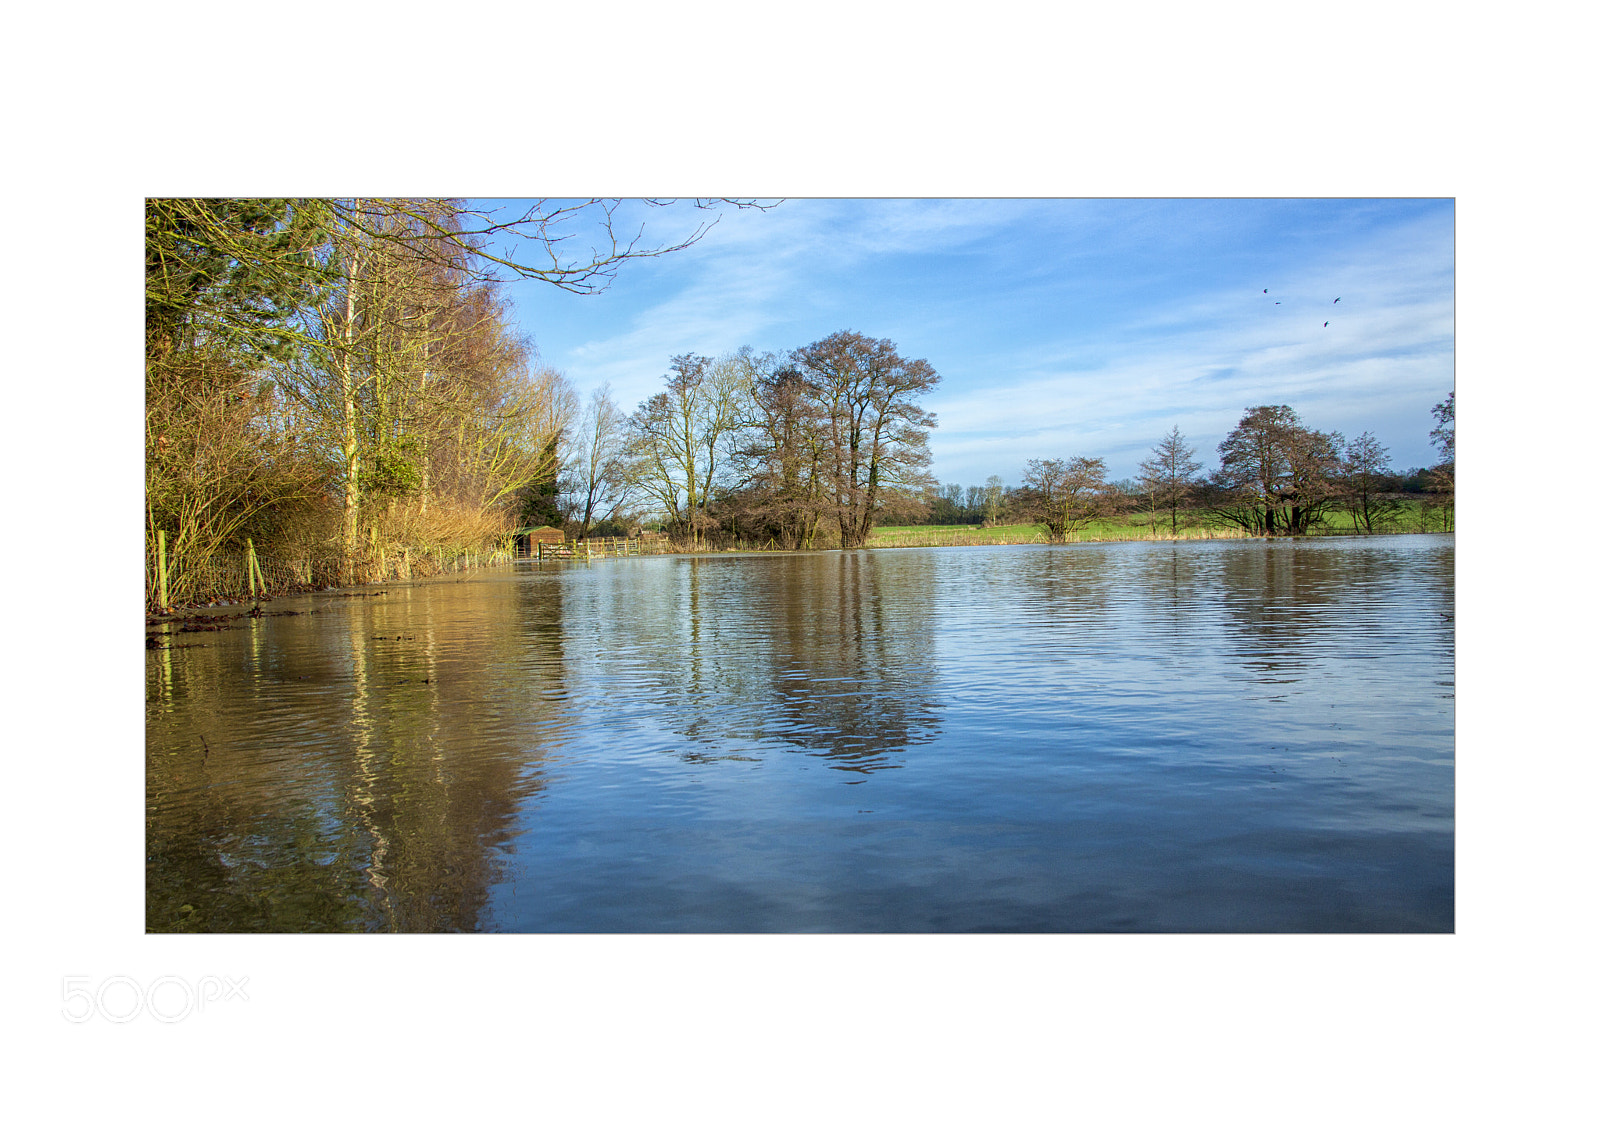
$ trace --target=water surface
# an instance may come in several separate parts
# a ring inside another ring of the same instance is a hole
[[[147,927],[150,931],[1450,931],[1454,920],[1453,536],[1273,542],[1127,543],[625,559],[583,564],[525,565],[360,597],[324,595],[273,601],[270,616],[171,638],[184,646],[150,651],[147,672]]]

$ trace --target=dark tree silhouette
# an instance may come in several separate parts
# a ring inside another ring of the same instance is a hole
[[[1218,447],[1221,466],[1211,479],[1212,500],[1208,510],[1213,516],[1238,525],[1252,533],[1274,536],[1303,534],[1320,521],[1337,494],[1338,452],[1336,438],[1304,427],[1293,409],[1285,405],[1253,406]]]

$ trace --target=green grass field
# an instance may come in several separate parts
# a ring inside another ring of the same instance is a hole
[[[868,548],[885,548],[915,546],[982,545],[1048,543],[1048,536],[1043,527],[1029,524],[1012,524],[985,528],[980,526],[946,525],[883,527],[875,528],[867,543]],[[1172,540],[1170,525],[1164,530],[1158,527],[1153,534],[1149,524],[1126,521],[1098,521],[1089,524],[1068,537],[1068,541]],[[1180,529],[1179,540],[1239,537],[1239,533],[1217,528]]]
[[[1047,543],[1049,539],[1041,526],[1029,524],[1010,524],[988,528],[972,525],[883,526],[875,528],[866,545],[871,548]],[[1112,520],[1090,522],[1067,541],[1174,540],[1169,516],[1157,515],[1153,528],[1149,514],[1132,514]],[[1416,533],[1443,529],[1440,513],[1425,515],[1421,503],[1407,499],[1405,508],[1389,525],[1384,533]],[[1177,540],[1235,539],[1248,536],[1238,528],[1199,521],[1199,517],[1180,513]],[[1336,535],[1357,533],[1350,514],[1330,512],[1313,534]]]

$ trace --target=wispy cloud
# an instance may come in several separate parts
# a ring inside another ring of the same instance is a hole
[[[945,480],[980,481],[991,473],[1014,479],[1027,457],[1082,453],[1106,457],[1116,475],[1129,474],[1151,445],[1175,423],[1207,454],[1250,404],[1289,403],[1315,428],[1376,432],[1402,463],[1426,460],[1427,408],[1447,392],[1452,378],[1454,325],[1452,218],[1448,207],[1399,202],[801,200],[764,213],[729,212],[700,246],[626,271],[615,289],[540,334],[549,359],[586,387],[610,381],[625,405],[653,393],[675,353],[792,348],[844,327],[895,339],[910,356],[926,357],[945,377],[930,405],[941,419],[933,441],[936,474]]]
[[[1425,458],[1427,407],[1444,396],[1453,379],[1454,309],[1450,263],[1437,244],[1413,233],[1392,234],[1377,246],[1343,246],[1332,264],[1309,264],[1295,285],[1268,295],[1231,292],[1197,295],[1102,328],[1094,335],[1045,340],[1010,357],[1010,378],[950,382],[933,403],[942,420],[933,446],[939,465],[975,477],[979,460],[1027,449],[1030,455],[1086,454],[1116,457],[1124,474],[1169,427],[1177,424],[1208,453],[1250,405],[1289,402],[1313,426],[1353,434],[1370,428],[1416,463]],[[1413,436],[1382,435],[1399,424],[1411,429]],[[1005,475],[1025,457],[1007,455]]]

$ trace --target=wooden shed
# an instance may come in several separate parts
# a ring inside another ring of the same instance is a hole
[[[536,544],[540,542],[562,543],[567,539],[563,528],[548,526],[542,526],[537,528],[525,528],[515,532],[515,554],[519,557],[533,556]]]

